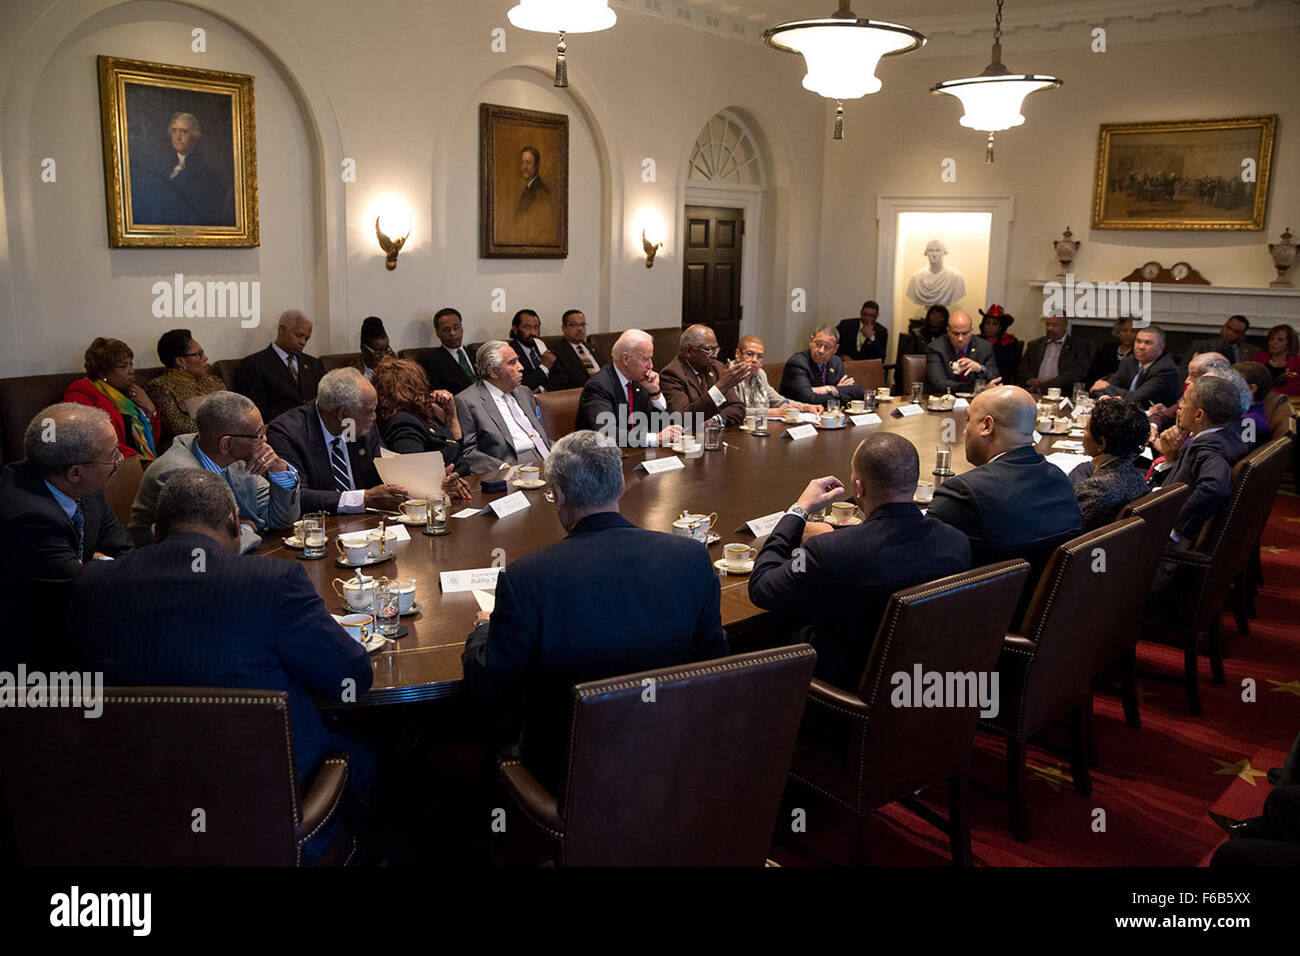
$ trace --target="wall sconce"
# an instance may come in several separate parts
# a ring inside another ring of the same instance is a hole
[[[655,257],[658,251],[663,245],[662,241],[652,244],[647,237],[645,228],[642,231],[642,243],[646,256],[645,264],[647,269],[653,266]]]
[[[375,230],[380,247],[386,255],[385,267],[390,271],[396,268],[398,256],[411,231],[411,217],[391,214],[380,214],[375,221]],[[399,232],[403,233],[396,238],[390,238],[390,234],[395,234]]]

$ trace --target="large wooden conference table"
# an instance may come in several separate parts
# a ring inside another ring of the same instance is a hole
[[[966,418],[963,410],[896,418],[889,413],[901,402],[898,398],[880,407],[883,423],[821,431],[814,437],[797,440],[785,438],[786,425],[772,421],[769,437],[758,438],[734,428],[724,431],[724,449],[683,458],[685,468],[652,476],[635,468],[643,459],[675,454],[670,449],[629,449],[624,464],[625,491],[620,504],[623,515],[642,528],[672,532],[672,523],[684,511],[719,514],[716,529],[722,540],[708,547],[712,557],[721,558],[724,543],[741,542],[761,547],[744,523],[789,507],[813,477],[835,475],[848,485],[850,459],[857,444],[869,433],[882,429],[903,435],[919,449],[922,480],[930,479],[939,446],[951,447],[953,472],[968,470],[961,437]],[[479,609],[472,593],[441,593],[438,572],[491,567],[496,549],[502,549],[506,562],[564,538],[564,531],[542,489],[526,492],[531,507],[503,518],[488,515],[449,520],[450,535],[426,537],[421,526],[408,527],[412,539],[395,544],[395,558],[367,569],[367,574],[398,579],[415,578],[418,614],[401,619],[410,632],[389,647],[372,653],[373,688],[354,705],[321,705],[348,708],[430,700],[459,694],[463,690],[461,652]],[[259,548],[260,554],[302,562],[330,611],[346,613],[330,584],[334,578],[351,578],[356,572],[336,565],[335,535],[377,527],[381,516],[371,513],[333,517],[328,524],[330,556],[307,562],[278,539]],[[746,575],[728,575],[722,578],[721,615],[728,630],[750,626],[765,613],[749,602]],[[501,495],[484,495],[477,477],[470,479],[473,500],[453,503],[452,513],[471,506],[480,508]],[[940,439],[953,436],[951,445]]]

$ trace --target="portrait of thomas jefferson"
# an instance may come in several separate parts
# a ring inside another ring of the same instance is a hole
[[[210,165],[204,146],[204,127],[196,115],[186,111],[174,111],[169,117],[162,144],[140,141],[131,143],[131,184],[132,218],[135,224],[158,225],[235,226],[232,178]],[[233,162],[227,153],[225,166],[230,167]]]

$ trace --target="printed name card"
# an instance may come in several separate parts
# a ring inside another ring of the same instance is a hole
[[[1032,434],[1032,438],[1035,445],[1042,441],[1043,437],[1039,431],[1034,430]]]
[[[458,519],[463,519],[477,516],[482,514],[485,511],[474,507],[467,507],[453,514],[451,517]]]
[[[441,590],[445,593],[455,593],[479,590],[494,590],[498,574],[504,569],[498,567],[493,567],[458,571],[441,571],[439,576]]]
[[[924,410],[919,404],[904,404],[892,411],[891,415],[895,417],[909,417],[924,414]]]
[[[755,537],[761,537],[770,534],[785,513],[784,511],[779,511],[774,513],[751,520],[746,523],[746,526]]]
[[[817,429],[812,424],[804,424],[788,428],[785,432],[785,437],[795,440],[814,437],[817,433]]]
[[[882,420],[878,414],[874,413],[867,413],[850,416],[850,421],[856,426],[872,425],[881,424]]]
[[[1068,451],[1082,451],[1083,445],[1081,441],[1073,440],[1058,440],[1051,447],[1055,449],[1060,449]]]
[[[684,462],[677,455],[644,460],[635,467],[644,470],[648,476],[674,470],[684,469]]]
[[[490,511],[500,518],[517,512],[530,507],[530,502],[522,491],[518,491],[491,502],[484,510],[484,514]]]
[[[969,406],[969,401],[964,398],[957,398],[952,409],[954,410],[966,408]]]

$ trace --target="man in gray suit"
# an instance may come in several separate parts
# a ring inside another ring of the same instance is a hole
[[[550,443],[531,391],[522,386],[523,370],[518,354],[508,342],[493,340],[483,344],[476,354],[476,369],[480,380],[456,395],[455,399],[463,433],[462,460],[467,462],[472,473],[481,474],[499,470],[503,464],[538,464],[548,456]]]
[[[227,391],[212,394],[201,403],[195,415],[198,433],[177,436],[170,449],[146,468],[133,506],[128,532],[138,547],[150,544],[160,490],[175,472],[186,469],[203,469],[221,476],[231,488],[240,512],[240,554],[256,548],[262,541],[259,533],[267,529],[286,530],[300,517],[300,481],[296,470],[282,459],[266,441],[266,430],[256,404],[241,394]]]

